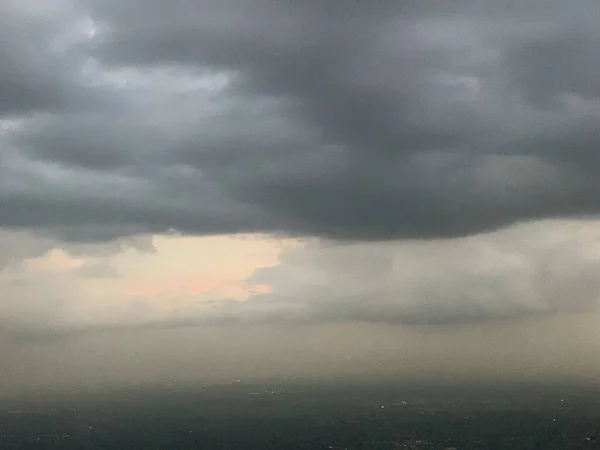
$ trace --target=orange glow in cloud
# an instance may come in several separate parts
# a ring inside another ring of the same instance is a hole
[[[192,281],[186,285],[184,285],[184,291],[191,295],[197,296],[210,291],[223,284],[227,280],[221,279],[206,279],[202,280],[196,280]]]
[[[244,301],[252,296],[271,292],[271,286],[263,284],[250,285],[246,282],[258,269],[278,264],[281,251],[287,247],[295,245],[294,241],[286,241],[257,236],[221,236],[201,237],[155,236],[152,242],[157,251],[152,254],[138,254],[131,252],[120,255],[118,262],[120,272],[125,273],[121,286],[121,291],[126,298],[143,298],[158,310],[165,311],[188,304],[198,305],[208,301],[231,300]]]
[[[92,253],[84,257],[74,256],[64,249],[56,248],[39,257],[24,260],[22,265],[2,274],[4,279],[27,279],[26,287],[18,288],[25,292],[35,292],[36,298],[60,298],[65,317],[78,323],[117,323],[130,320],[160,319],[182,310],[201,310],[224,300],[245,301],[255,295],[271,293],[271,286],[264,284],[253,285],[248,281],[258,269],[277,265],[282,251],[300,244],[294,240],[276,239],[260,235],[194,237],[157,235],[153,237],[154,252],[144,252],[130,247],[111,253],[102,252]],[[20,292],[16,292],[18,285],[12,286],[12,297],[19,298]]]
[[[210,292],[229,283],[235,283],[235,280],[228,280],[222,277],[203,277],[201,273],[195,276],[167,277],[143,281],[138,281],[124,287],[125,295],[137,297],[153,297],[164,293],[179,294],[193,296],[199,296]]]

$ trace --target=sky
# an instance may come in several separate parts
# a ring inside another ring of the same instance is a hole
[[[515,379],[598,379],[600,271],[600,45],[600,2],[579,0],[576,7],[559,0],[342,1],[198,0],[0,0],[0,359],[0,392],[34,387],[202,380],[221,381],[244,377],[345,375],[360,377]]]

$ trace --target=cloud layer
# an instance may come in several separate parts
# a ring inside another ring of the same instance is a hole
[[[408,324],[442,324],[503,319],[568,312],[587,312],[595,310],[600,297],[599,258],[600,247],[598,221],[590,222],[575,222],[531,223],[487,234],[458,239],[431,241],[409,241],[380,244],[318,244],[284,252],[281,265],[259,270],[251,281],[271,284],[273,292],[257,298],[255,302],[275,308],[287,302],[295,308],[286,315],[302,321],[363,321]]]
[[[219,1],[177,2],[54,0],[45,3],[2,1],[0,83],[0,227],[26,229],[72,241],[101,241],[174,229],[196,235],[252,231],[362,240],[464,236],[528,219],[596,215],[600,208],[599,156],[600,114],[598,2],[583,0],[573,9],[558,1],[398,2],[324,2]]]
[[[345,243],[314,240],[285,242],[265,237],[233,237],[189,238],[173,236],[154,236],[151,253],[126,241],[112,250],[104,245],[73,246],[54,250],[41,257],[23,257],[22,262],[8,264],[0,274],[0,289],[4,296],[0,309],[0,331],[35,339],[84,331],[120,328],[175,328],[187,326],[354,323],[385,323],[399,325],[447,325],[572,313],[588,313],[596,310],[600,296],[600,223],[596,221],[554,221],[528,223],[494,232],[458,239],[400,241],[381,243]]]

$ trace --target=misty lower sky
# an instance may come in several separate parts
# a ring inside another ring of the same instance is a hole
[[[213,0],[0,0],[0,394],[46,387],[68,389],[84,386],[214,382],[271,377],[324,377],[468,380],[597,380],[600,376],[600,176],[600,2],[579,0],[576,7],[562,0],[323,1]]]

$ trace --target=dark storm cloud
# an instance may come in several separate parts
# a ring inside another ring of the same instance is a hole
[[[589,75],[600,72],[600,53],[597,40],[592,40],[588,35],[572,32],[533,39],[520,45],[508,58],[508,66],[512,74],[511,81],[517,89],[521,91],[528,100],[540,107],[561,107],[561,94],[568,93],[580,96],[584,98],[596,99],[600,98],[600,80]]]
[[[89,240],[174,229],[194,234],[245,231],[283,232],[353,239],[384,239],[402,237],[461,236],[528,219],[596,214],[600,211],[600,183],[594,173],[598,167],[600,100],[597,18],[600,4],[584,0],[572,9],[557,1],[497,2],[344,2],[198,1],[55,1],[57,10],[30,16],[14,3],[5,3],[12,22],[2,43],[10,60],[0,69],[3,117],[23,119],[23,124],[1,137],[0,225],[19,228],[49,228],[71,238]],[[56,50],[59,30],[88,16],[94,20],[95,35],[86,39],[63,38],[65,50]],[[221,73],[230,77],[227,88],[204,98],[192,81],[202,75]],[[101,181],[102,174],[119,177],[119,182]]]
[[[2,208],[10,213],[3,217],[4,226],[11,228],[23,228],[42,222],[44,230],[67,240],[88,241],[112,240],[121,236],[134,236],[142,230],[159,233],[163,233],[173,228],[171,218],[176,217],[175,221],[179,230],[188,233],[194,233],[199,229],[208,234],[233,233],[244,231],[256,231],[261,220],[253,215],[248,215],[248,226],[241,224],[236,216],[226,212],[208,209],[204,211],[188,210],[179,205],[169,206],[167,201],[163,204],[128,201],[121,199],[82,200],[78,198],[58,199],[54,197],[21,197],[4,197]]]
[[[85,56],[72,47],[71,37],[63,33],[64,24],[78,20],[78,10],[73,3],[52,0],[45,5],[20,5],[10,0],[1,0],[0,5],[0,119],[19,117],[42,110],[56,113],[94,109],[106,112],[118,104],[118,100],[112,97],[110,92],[87,84],[78,71],[78,65]],[[65,7],[52,8],[61,4]]]

